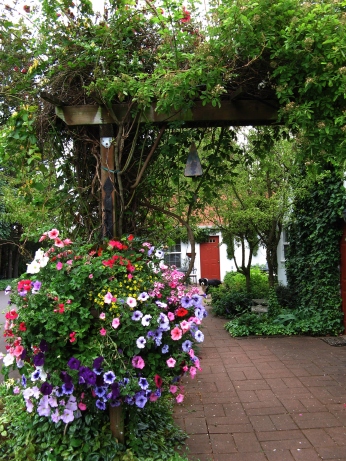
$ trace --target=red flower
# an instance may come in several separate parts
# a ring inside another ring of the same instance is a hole
[[[58,305],[59,309],[59,313],[62,313],[60,314],[64,313],[64,304],[60,304]]]
[[[123,244],[119,241],[111,240],[108,243],[108,245],[112,248],[116,248],[120,250],[124,249],[123,248]]]
[[[21,322],[19,326],[19,330],[22,331],[26,331],[27,328],[26,327],[25,322]]]
[[[18,317],[18,313],[14,310],[10,310],[12,311],[6,313],[5,316],[6,319],[12,320],[17,318]]]
[[[163,383],[163,382],[162,378],[158,375],[156,374],[154,378],[155,384],[157,388],[161,388]]]
[[[76,332],[71,332],[69,336],[70,336],[70,342],[72,343],[76,341]]]
[[[188,12],[184,6],[183,7],[183,18],[179,20],[183,23],[185,23],[190,22],[191,18],[191,15],[189,11]]]
[[[183,317],[189,314],[188,310],[184,309],[186,308],[180,307],[175,311],[176,316],[181,317]]]
[[[130,234],[127,239],[128,241],[132,241],[134,237],[132,234]]]

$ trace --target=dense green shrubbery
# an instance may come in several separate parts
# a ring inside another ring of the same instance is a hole
[[[249,310],[251,305],[251,298],[244,293],[232,292],[225,287],[217,289],[210,290],[212,297],[212,313],[215,315],[220,317],[231,318]]]
[[[340,333],[340,324],[342,316],[337,305],[333,311],[331,309],[320,312],[310,310],[309,314],[304,310],[298,308],[294,309],[289,309],[282,307],[279,302],[275,289],[271,289],[268,302],[268,314],[262,314],[247,312],[239,316],[235,316],[225,325],[225,329],[234,337],[240,336],[259,335],[295,335],[299,334],[312,335],[336,335]]]
[[[251,269],[251,293],[247,293],[245,276],[236,272],[230,272],[226,274],[223,285],[217,289],[211,290],[213,303],[212,304],[212,313],[218,316],[228,318],[232,318],[250,310],[252,299],[259,299],[268,298],[269,292],[268,275],[256,267]]]
[[[251,270],[251,286],[250,293],[248,294],[250,298],[267,298],[269,294],[268,275],[259,268],[254,266]],[[237,272],[228,272],[224,279],[224,285],[228,290],[232,292],[243,293],[247,293],[246,286],[246,281],[245,276]]]

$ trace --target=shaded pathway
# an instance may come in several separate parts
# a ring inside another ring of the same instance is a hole
[[[224,320],[209,315],[204,322],[205,339],[200,351],[202,372],[198,373],[194,380],[185,379],[185,399],[183,404],[176,407],[175,420],[189,435],[187,442],[189,459],[204,461],[291,461],[346,460],[346,347],[333,347],[318,338],[305,337],[255,338],[234,339],[224,329]]]

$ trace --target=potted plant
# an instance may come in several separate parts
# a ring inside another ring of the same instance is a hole
[[[118,240],[110,240],[100,245],[85,244],[61,237],[59,230],[54,229],[43,234],[39,242],[48,243],[48,248],[38,250],[33,261],[10,294],[11,303],[4,328],[7,352],[3,359],[3,373],[6,377],[11,369],[18,369],[22,377],[16,388],[22,395],[28,412],[35,412],[56,422],[62,421],[66,424],[89,413],[110,410],[112,430],[121,441],[123,436],[121,422],[115,409],[125,409],[132,405],[142,408],[168,394],[173,396],[178,403],[183,401],[183,388],[180,383],[181,376],[187,372],[193,377],[200,368],[199,360],[194,351],[194,345],[204,340],[200,326],[206,312],[196,287],[189,290],[180,282],[184,274],[163,263],[163,252],[147,242],[140,242],[131,235]]]

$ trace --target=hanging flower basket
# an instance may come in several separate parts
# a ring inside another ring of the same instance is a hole
[[[163,253],[147,242],[138,242],[131,236],[118,240],[111,240],[100,246],[84,244],[61,238],[59,231],[54,229],[42,235],[40,241],[49,243],[48,250],[40,250],[10,295],[13,305],[7,313],[4,333],[7,343],[7,353],[3,359],[5,377],[11,369],[18,369],[21,375],[20,389],[28,412],[35,412],[56,422],[62,421],[66,424],[91,412],[105,411],[109,407],[112,432],[118,435],[119,441],[123,435],[123,428],[119,408],[124,412],[129,405],[141,408],[167,395],[174,396],[178,403],[183,401],[183,389],[180,383],[181,376],[188,372],[193,378],[201,366],[194,350],[194,344],[202,342],[204,337],[200,327],[206,312],[197,288],[187,289],[181,282],[183,274],[163,263]]]

